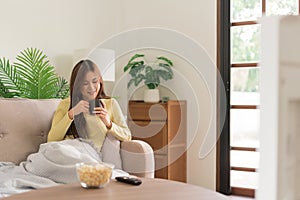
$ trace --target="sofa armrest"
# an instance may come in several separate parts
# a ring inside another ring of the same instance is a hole
[[[155,166],[154,159],[154,154],[152,149],[150,145],[143,141],[139,140],[133,140],[129,141],[121,142],[121,154],[123,167],[124,171],[125,171],[133,175],[135,175],[141,177],[154,178],[154,170]]]

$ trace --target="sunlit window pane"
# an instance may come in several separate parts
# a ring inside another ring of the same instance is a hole
[[[232,150],[231,151],[230,159],[231,166],[237,167],[241,167],[258,169],[259,165],[259,152],[246,151]]]
[[[231,68],[231,105],[259,105],[259,91],[258,93],[259,85],[259,71],[260,71],[258,67],[252,68],[248,68],[242,67],[244,68]]]
[[[247,172],[231,170],[231,186],[234,187],[249,188],[254,189],[258,189],[258,181],[259,176],[257,172]]]
[[[231,22],[246,21],[250,21],[257,20],[257,18],[262,16],[261,11],[261,0],[251,0],[253,1],[245,0],[232,0],[231,3],[231,8],[232,6],[231,13]]]
[[[230,129],[231,131],[230,136],[230,140],[231,146],[244,147],[251,147],[258,148],[259,146],[259,140],[258,136],[259,126],[259,110],[257,109],[231,109],[230,114]]]
[[[266,15],[297,15],[298,13],[298,0],[266,0]]]
[[[259,42],[260,34],[260,25],[249,25],[245,26],[237,26],[231,27],[231,62],[233,63],[254,62],[258,62],[260,59],[260,40]]]

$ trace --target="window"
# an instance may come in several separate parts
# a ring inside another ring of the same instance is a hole
[[[226,97],[219,96],[219,98],[227,98],[228,105],[220,105],[220,109],[227,109],[227,116],[224,127],[220,127],[221,135],[219,144],[218,165],[218,187],[220,192],[227,194],[236,194],[255,197],[255,191],[258,187],[259,146],[259,77],[260,69],[259,65],[260,57],[260,25],[258,19],[264,15],[298,15],[299,11],[299,0],[218,0],[218,65],[227,93]]]

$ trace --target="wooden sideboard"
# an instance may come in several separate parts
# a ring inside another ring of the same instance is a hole
[[[133,139],[142,140],[150,144],[154,151],[155,165],[155,177],[184,182],[186,182],[187,172],[186,156],[187,142],[187,134],[186,101],[168,101],[165,103],[146,103],[142,101],[129,101],[128,112],[128,125],[132,133]]]

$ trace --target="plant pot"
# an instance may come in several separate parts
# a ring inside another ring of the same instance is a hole
[[[159,90],[157,89],[146,89],[144,92],[144,102],[155,103],[159,102],[160,100]]]

